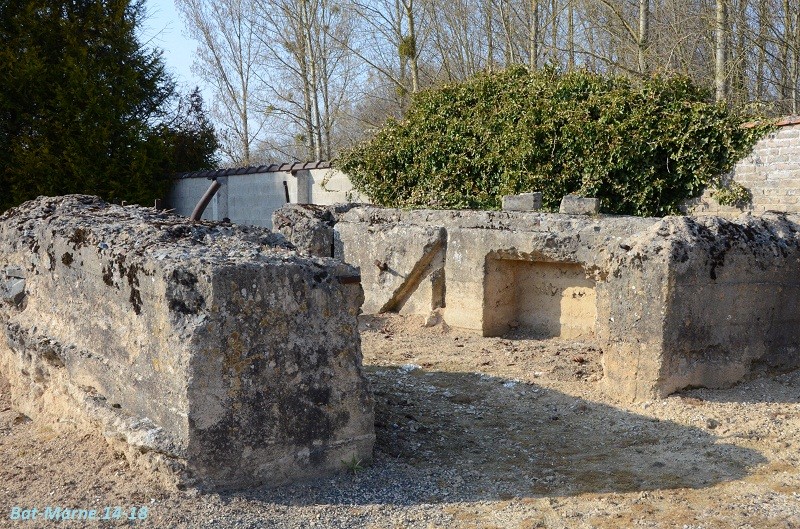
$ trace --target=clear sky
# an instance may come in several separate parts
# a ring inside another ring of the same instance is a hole
[[[178,83],[179,89],[183,92],[190,90],[197,86],[203,87],[203,83],[191,71],[191,66],[196,45],[194,41],[187,37],[185,27],[178,13],[173,0],[145,0],[148,16],[141,30],[140,36],[144,44],[149,48],[158,48],[163,50],[163,57],[167,67]],[[207,99],[206,93],[203,98]]]

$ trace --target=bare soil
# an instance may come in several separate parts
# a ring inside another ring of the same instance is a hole
[[[420,318],[395,316],[361,317],[365,371],[375,392],[377,441],[374,461],[345,464],[340,476],[295,486],[220,494],[164,490],[155,477],[137,472],[96,433],[86,432],[69,423],[41,424],[10,410],[7,385],[0,388],[0,527],[382,527],[570,527],[642,527],[733,528],[800,527],[800,372],[776,373],[760,371],[736,387],[723,390],[693,389],[660,401],[631,404],[613,401],[600,391],[602,351],[596,344],[526,337],[484,338],[439,324],[427,329]],[[55,522],[11,520],[12,509],[50,506],[89,509],[147,507],[147,519]]]

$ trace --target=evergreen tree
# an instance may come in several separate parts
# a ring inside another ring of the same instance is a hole
[[[141,0],[0,0],[0,70],[5,74],[0,89],[0,211],[36,196],[81,193],[97,194],[108,200],[124,200],[146,204],[163,195],[169,182],[164,171],[188,170],[200,167],[178,167],[171,162],[173,141],[163,134],[176,130],[162,125],[175,92],[174,84],[165,71],[160,51],[144,49],[135,35],[145,9]]]
[[[162,174],[171,175],[181,172],[215,168],[218,164],[217,152],[219,147],[219,142],[214,130],[207,117],[204,110],[203,101],[199,88],[195,88],[186,98],[180,96],[174,116],[170,121],[163,124],[158,128],[158,136],[164,141],[164,147],[169,154],[165,159]]]

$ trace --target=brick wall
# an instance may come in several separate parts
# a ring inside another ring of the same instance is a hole
[[[752,202],[741,208],[722,206],[712,199],[708,190],[698,199],[691,201],[688,205],[688,212],[695,214],[711,214],[727,216],[736,215],[746,212],[759,215],[767,211],[778,211],[794,213],[800,213],[800,116],[793,116],[780,121],[777,129],[760,140],[755,146],[752,153],[737,163],[732,174],[727,176],[747,188],[752,193]]]

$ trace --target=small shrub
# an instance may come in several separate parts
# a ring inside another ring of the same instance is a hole
[[[349,460],[342,460],[342,463],[349,473],[355,475],[359,472],[365,470],[365,466],[362,465],[363,461],[361,459],[357,459],[355,455]]]
[[[739,207],[749,204],[752,200],[752,194],[749,189],[737,182],[730,181],[724,184],[719,183],[712,186],[711,196],[720,204],[724,206]]]
[[[356,189],[379,205],[416,208],[499,209],[502,195],[541,190],[545,209],[555,210],[564,194],[600,197],[602,212],[648,216],[674,214],[685,199],[698,196],[716,176],[728,171],[768,129],[764,126],[742,128],[746,117],[709,102],[709,94],[684,78],[655,78],[638,83],[622,77],[606,77],[585,72],[562,73],[549,69],[529,73],[524,67],[516,67],[497,74],[483,74],[459,84],[450,84],[416,94],[404,121],[391,120],[373,138],[341,154],[335,165],[349,175]]]

